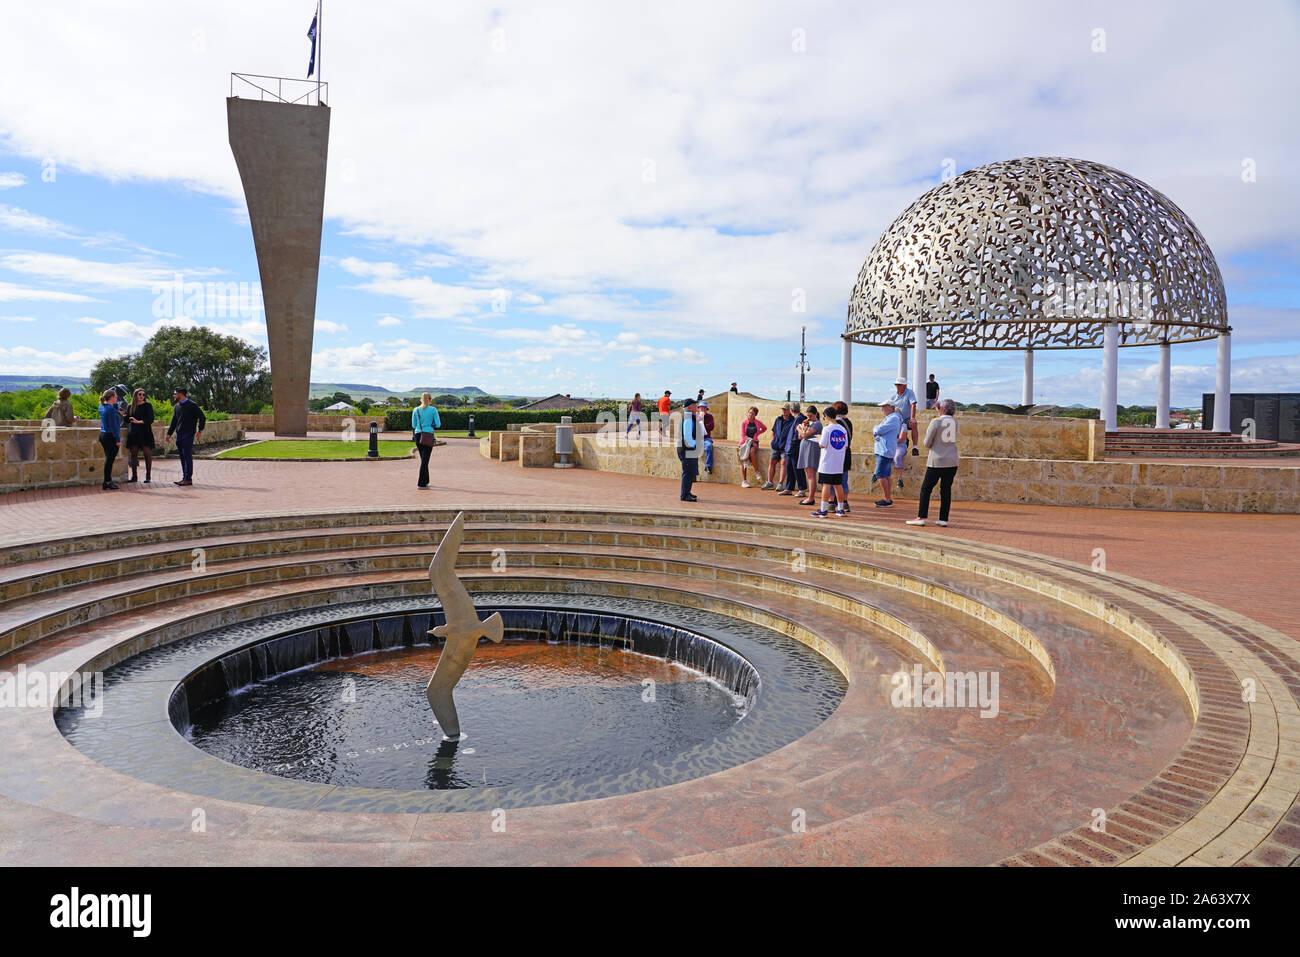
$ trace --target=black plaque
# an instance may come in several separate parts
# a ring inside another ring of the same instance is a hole
[[[1280,397],[1276,395],[1259,395],[1255,397],[1254,408],[1255,431],[1254,437],[1259,440],[1265,440],[1276,441],[1278,437],[1278,422]]]
[[[1254,418],[1255,395],[1250,394],[1231,394],[1229,430],[1235,434],[1241,434],[1246,427],[1245,420]],[[1257,434],[1255,438],[1263,438]]]
[[[1277,437],[1279,441],[1286,443],[1300,443],[1300,396],[1291,396],[1285,395],[1279,397],[1278,424]]]

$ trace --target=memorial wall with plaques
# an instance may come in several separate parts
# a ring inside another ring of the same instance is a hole
[[[1255,439],[1277,441],[1287,443],[1300,443],[1300,393],[1233,393],[1231,397],[1230,430],[1235,434],[1241,434],[1247,431],[1253,421]],[[1214,407],[1214,393],[1203,393],[1202,422],[1207,429],[1213,421]]]

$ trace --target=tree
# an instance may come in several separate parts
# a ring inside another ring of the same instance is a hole
[[[433,405],[441,407],[456,407],[462,404],[460,398],[454,395],[444,393],[433,397]]]
[[[134,380],[132,365],[138,354],[106,358],[100,361],[92,368],[89,379],[89,391],[98,395],[115,385],[121,383],[130,385]]]
[[[188,328],[170,326],[160,329],[136,354],[102,360],[92,369],[90,380],[92,390],[103,390],[121,381],[130,388],[142,388],[154,400],[169,397],[176,387],[186,387],[191,397],[202,406],[213,411],[243,412],[254,402],[263,403],[271,400],[271,382],[266,350],[233,336],[226,336],[204,327]]]

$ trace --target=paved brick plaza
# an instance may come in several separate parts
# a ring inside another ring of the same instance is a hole
[[[519,535],[511,563],[520,584],[582,574],[564,556],[583,557],[588,586],[623,595],[636,588],[695,591],[707,603],[739,598],[761,615],[789,614],[788,564],[762,551],[792,547],[773,535],[782,528],[808,529],[805,546],[829,564],[804,578],[831,590],[868,577],[860,550],[835,535],[860,528],[886,545],[869,562],[886,575],[924,567],[926,580],[957,589],[962,629],[914,593],[875,589],[864,606],[799,604],[795,614],[843,665],[850,691],[832,718],[805,738],[754,762],[681,784],[612,798],[513,811],[510,836],[491,835],[478,815],[317,812],[203,798],[210,835],[188,835],[195,795],[122,776],[66,745],[46,713],[9,708],[0,732],[14,761],[0,772],[0,858],[11,863],[753,863],[1180,863],[1291,863],[1300,847],[1300,780],[1296,600],[1288,570],[1297,519],[1293,516],[1185,513],[955,503],[952,528],[907,528],[915,500],[903,494],[886,514],[860,494],[854,515],[817,524],[792,496],[702,483],[698,505],[682,506],[675,481],[581,470],[529,469],[481,457],[475,440],[453,440],[435,452],[432,491],[418,491],[413,461],[292,463],[198,460],[194,488],[176,488],[174,459],[156,465],[154,485],[16,493],[3,499],[4,545],[166,525],[350,510],[387,511],[372,534],[391,535],[389,565],[320,573],[326,601],[348,600],[349,588],[420,579],[434,531],[393,526],[409,508],[563,512],[545,541]],[[53,671],[190,615],[219,615],[235,601],[265,602],[270,614],[300,586],[274,566],[296,562],[292,542],[319,534],[312,529],[261,532],[286,548],[285,556],[234,558],[231,571],[256,565],[272,571],[222,592],[192,591],[171,572],[150,570],[147,544],[121,543],[121,569],[158,594],[109,606],[115,582],[79,584],[101,619],[71,619],[52,638],[31,640],[6,661]],[[871,690],[888,664],[864,620],[875,609],[943,639],[943,658],[952,668],[1001,670],[1009,684],[1005,722],[972,722],[955,713],[914,724]],[[1199,715],[1184,712],[1179,684],[1124,647],[1127,617],[1150,618],[1190,665]],[[1023,652],[1006,656],[986,610],[1002,611],[1037,635],[1057,671],[1047,684]],[[1087,582],[1116,609],[1098,626],[1073,599],[1049,607],[1018,591],[1068,588]],[[641,529],[581,531],[583,509],[649,511]],[[1233,664],[1270,682],[1258,705],[1244,708]],[[818,825],[796,840],[788,833],[789,809],[798,805]],[[483,577],[486,544],[462,553],[462,575]],[[1113,810],[1106,834],[1088,832],[1086,810],[1098,806]],[[986,557],[1014,576],[1000,583],[979,578]],[[748,585],[755,571],[781,583],[776,592]],[[1114,586],[1091,573],[1100,548]],[[681,515],[708,514],[711,529],[696,529]],[[912,541],[927,547],[913,557],[896,550]],[[63,560],[54,555],[31,564],[55,570]]]
[[[13,493],[0,500],[0,513],[5,519],[0,544],[27,539],[42,529],[51,536],[168,523],[186,518],[201,520],[347,507],[557,505],[680,508],[675,481],[584,470],[526,469],[481,458],[476,440],[448,439],[448,446],[434,451],[430,492],[415,489],[416,462],[287,463],[198,460],[194,488],[180,489],[170,483],[179,476],[179,463],[173,457],[156,464],[154,486],[130,485],[113,494],[86,487]],[[1294,585],[1294,559],[1300,516],[1146,511],[954,502],[953,525],[945,531],[932,525],[914,530],[918,536],[950,536],[1010,546],[1091,566],[1094,548],[1104,549],[1108,569],[1193,594],[1241,613],[1300,639],[1300,597]],[[769,516],[789,516],[792,522],[813,522],[790,496],[705,482],[695,487],[704,508],[733,507]],[[915,514],[914,486],[910,483],[887,515],[857,494],[848,523],[897,527]],[[194,511],[176,511],[188,501]]]

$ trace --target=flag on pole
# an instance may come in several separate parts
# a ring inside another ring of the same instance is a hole
[[[316,52],[318,11],[317,15],[314,16],[308,31],[308,36],[311,41],[311,48],[308,72],[308,78],[313,75],[315,68]]]

